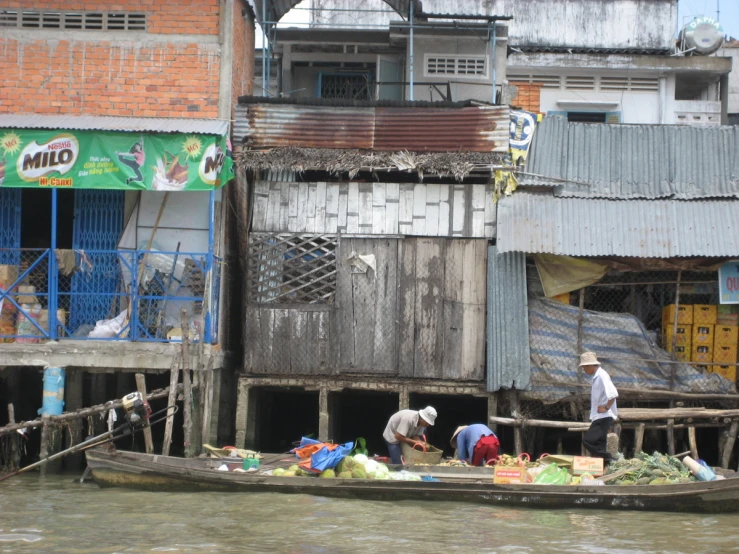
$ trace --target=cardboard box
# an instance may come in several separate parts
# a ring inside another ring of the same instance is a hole
[[[713,356],[713,346],[708,344],[694,344],[692,348],[691,361],[696,362],[701,362],[705,363],[714,361]]]
[[[714,346],[737,345],[739,337],[739,327],[732,325],[716,325],[714,329]]]
[[[533,480],[531,476],[525,468],[521,467],[517,467],[495,466],[493,481],[496,484],[514,484],[531,483]]]
[[[12,265],[4,265],[0,265],[0,287],[4,290],[13,285],[17,279],[19,274],[18,270],[18,266]]]
[[[713,354],[713,361],[719,363],[732,364],[737,363],[737,345],[722,345],[715,348]]]
[[[678,325],[677,327],[676,342],[675,340],[676,345],[686,346],[690,347],[692,343],[692,330],[693,326],[689,325]],[[671,352],[672,344],[672,339],[675,329],[674,325],[669,325],[663,328],[663,347],[669,352]]]
[[[678,309],[679,313],[678,320],[678,324],[685,325],[693,325],[693,305],[680,305]],[[675,304],[671,304],[664,307],[662,313],[662,326],[665,327],[670,324],[674,324],[675,316]]]
[[[737,370],[736,366],[713,366],[708,370],[712,373],[715,373],[720,375],[733,382],[736,382],[736,374]]]
[[[601,458],[574,456],[573,458],[572,473],[575,475],[582,475],[586,473],[590,474],[595,477],[603,475],[604,471],[604,460]]]
[[[739,314],[719,314],[717,317],[717,325],[724,325],[735,326],[739,325]]]
[[[39,303],[35,295],[36,291],[36,287],[29,285],[20,285],[18,288],[18,296],[14,299],[20,304],[34,304]]]
[[[715,325],[717,317],[717,305],[693,305],[693,325],[704,324]]]
[[[692,346],[694,347],[698,345],[708,345],[713,348],[714,342],[715,325],[702,324],[700,325],[693,325],[692,342]]]

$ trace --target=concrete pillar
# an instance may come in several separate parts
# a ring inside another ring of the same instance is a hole
[[[64,368],[48,367],[44,370],[41,416],[59,415],[64,412],[65,383],[66,373]],[[61,447],[61,432],[58,427],[47,426],[46,432],[42,433],[42,440],[40,450],[40,459],[52,455],[60,451]],[[58,473],[61,468],[61,459],[43,466],[42,477],[47,472]]]
[[[720,76],[719,85],[720,88],[719,93],[719,97],[721,104],[721,125],[728,125],[728,112],[729,90],[729,74],[725,74]]]
[[[329,392],[328,387],[320,387],[319,394],[319,440],[325,442],[329,441],[330,418],[329,409],[329,400],[328,402]]]
[[[283,51],[281,61],[281,94],[286,97],[290,97],[293,90],[292,69],[292,44],[283,44]]]
[[[250,395],[251,387],[245,380],[239,380],[238,386],[235,423],[235,446],[238,448],[246,448],[247,438],[251,431],[253,437],[253,430],[249,429]]]
[[[409,409],[410,405],[409,394],[409,390],[407,386],[401,386],[398,394],[399,400],[399,410]]]
[[[83,408],[83,382],[84,372],[80,369],[67,370],[67,375],[65,389],[65,401],[66,411],[75,411]],[[69,426],[66,432],[65,446],[79,444],[83,439],[84,427],[86,420],[80,419],[69,421]],[[64,458],[64,468],[77,471],[82,464],[84,454],[80,453],[78,454],[72,454]]]

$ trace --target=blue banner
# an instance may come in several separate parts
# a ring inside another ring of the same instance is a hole
[[[733,261],[725,263],[719,269],[720,304],[739,304],[739,261]]]

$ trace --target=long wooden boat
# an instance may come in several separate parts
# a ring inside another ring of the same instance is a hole
[[[86,452],[87,461],[96,482],[103,487],[126,487],[146,490],[193,491],[265,492],[314,495],[318,496],[372,500],[454,501],[520,507],[543,508],[639,510],[706,513],[739,511],[739,478],[675,485],[651,486],[560,486],[525,484],[494,485],[489,475],[460,477],[442,476],[438,482],[397,481],[354,479],[321,479],[313,477],[274,477],[266,474],[217,471],[216,466],[224,460],[178,458],[131,452],[94,449]]]

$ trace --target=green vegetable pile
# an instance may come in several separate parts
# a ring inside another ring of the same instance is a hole
[[[628,469],[626,474],[606,483],[610,485],[628,486],[633,485],[661,485],[685,483],[696,481],[686,466],[677,459],[655,451],[653,454],[639,453],[636,458],[619,460],[609,465],[605,476]]]

